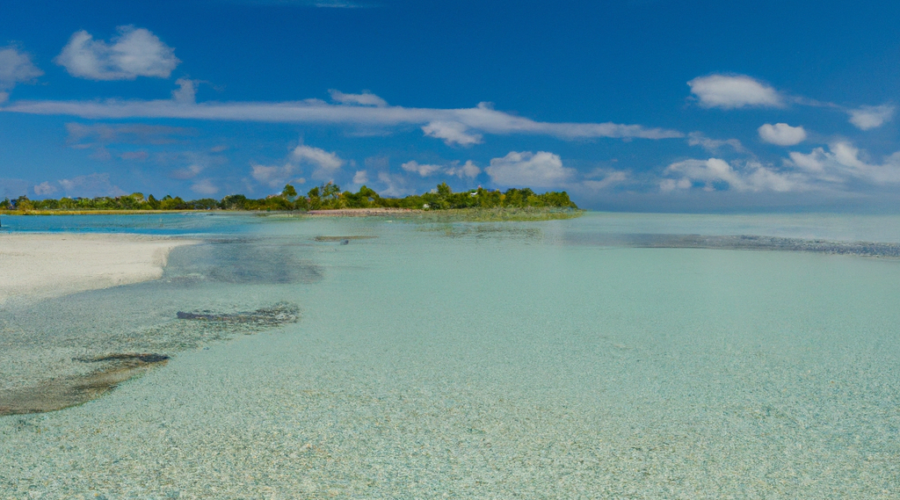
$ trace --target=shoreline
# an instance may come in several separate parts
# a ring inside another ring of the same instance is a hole
[[[39,300],[63,296],[84,291],[100,289],[158,279],[162,276],[170,251],[178,246],[194,244],[198,241],[167,237],[119,234],[29,233],[0,233],[0,306],[19,300]]]

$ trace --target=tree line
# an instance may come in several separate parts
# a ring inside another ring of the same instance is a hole
[[[252,199],[240,194],[226,196],[220,200],[209,198],[185,201],[180,197],[165,196],[159,199],[139,193],[114,197],[70,198],[31,200],[26,196],[0,201],[0,209],[21,211],[42,210],[76,211],[83,210],[236,210],[259,211],[298,211],[361,208],[397,208],[435,210],[481,208],[522,208],[531,207],[578,208],[565,191],[538,194],[529,188],[511,188],[504,192],[482,188],[454,193],[446,183],[442,183],[428,193],[400,198],[383,197],[369,187],[362,186],[358,192],[344,191],[336,184],[330,182],[309,190],[306,196],[299,196],[294,186],[287,184],[280,194],[258,199]]]

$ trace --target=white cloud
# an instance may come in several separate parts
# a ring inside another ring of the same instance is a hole
[[[660,183],[660,190],[664,192],[668,192],[677,189],[688,189],[692,187],[692,183],[690,179],[686,177],[677,180],[675,179],[663,179]]]
[[[890,105],[881,105],[879,106],[865,106],[855,109],[848,110],[851,124],[862,130],[867,130],[879,127],[886,122],[892,119],[895,111],[895,107]]]
[[[809,189],[804,176],[794,173],[783,173],[764,166],[760,162],[751,161],[736,164],[740,167],[737,171],[733,165],[721,159],[711,158],[707,160],[691,159],[671,164],[666,168],[664,173],[678,178],[661,181],[660,188],[664,191],[670,191],[676,188],[687,189],[695,183],[703,183],[706,190],[715,190],[717,184],[727,184],[730,189],[753,192],[766,191],[784,192],[805,190]]]
[[[194,104],[196,100],[196,81],[185,78],[179,78],[175,83],[180,87],[172,92],[172,96],[174,101],[187,104]]]
[[[760,138],[766,142],[783,146],[790,146],[798,144],[806,139],[807,135],[806,132],[802,126],[793,127],[785,123],[778,123],[776,124],[765,124],[759,127],[758,132]]]
[[[39,196],[49,195],[57,191],[56,187],[48,182],[45,182],[38,184],[33,187],[34,193]]]
[[[785,161],[786,165],[795,166],[821,181],[836,183],[845,183],[851,180],[857,180],[876,185],[884,185],[900,183],[900,152],[896,152],[885,157],[881,163],[872,163],[866,159],[865,154],[846,140],[829,144],[829,151],[817,147],[808,154],[794,152],[790,153],[790,159]]]
[[[711,139],[701,132],[692,132],[688,134],[688,144],[691,146],[699,146],[711,152],[715,152],[726,145],[738,152],[747,152],[739,140],[734,138],[723,140]]]
[[[436,121],[423,126],[422,129],[426,136],[438,138],[444,140],[445,144],[451,145],[455,144],[463,146],[469,146],[482,143],[482,134],[477,134],[469,133],[467,127],[461,123],[451,122]]]
[[[360,185],[366,184],[369,181],[367,173],[364,169],[360,171],[356,171],[352,181],[353,184]]]
[[[386,172],[379,172],[378,177],[379,182],[384,186],[380,191],[380,195],[387,197],[399,197],[408,193],[409,191],[406,186],[406,179],[401,175],[393,175]]]
[[[74,33],[68,43],[54,61],[65,68],[73,76],[95,80],[132,80],[140,76],[168,78],[173,70],[180,62],[174,55],[174,49],[166,45],[155,35],[147,29],[130,26],[119,26],[118,35],[112,38],[111,43],[100,40],[94,40],[91,34],[83,30]]]
[[[318,179],[330,179],[341,167],[345,163],[343,159],[339,158],[335,152],[328,153],[322,149],[304,145],[300,145],[295,148],[291,155],[291,159],[299,163],[312,165],[315,169],[312,176]]]
[[[495,110],[483,103],[474,108],[448,109],[334,105],[315,100],[295,102],[261,102],[201,103],[189,105],[171,100],[137,101],[108,100],[104,101],[18,101],[0,108],[0,112],[14,112],[47,115],[68,115],[96,119],[112,119],[163,118],[281,123],[299,123],[335,125],[348,125],[358,127],[404,127],[410,125],[427,126],[436,122],[461,124],[473,133],[545,135],[569,140],[596,138],[634,138],[659,139],[684,137],[683,133],[673,130],[612,123],[558,123],[540,122]]]
[[[804,154],[797,152],[790,152],[789,154],[790,160],[785,162],[791,165],[801,168],[803,170],[813,173],[820,173],[824,172],[824,165],[826,158],[826,154],[823,148],[820,147],[815,149],[809,154]]]
[[[461,178],[464,177],[475,178],[481,173],[481,169],[470,160],[461,166],[455,165],[447,168],[445,171],[446,174],[456,176]]]
[[[212,195],[217,193],[220,189],[209,179],[203,179],[198,181],[191,185],[191,190],[198,194],[207,195]]]
[[[289,163],[281,167],[275,166],[268,166],[251,164],[251,174],[254,179],[259,182],[274,188],[282,186],[288,182],[296,167]]]
[[[420,176],[425,177],[440,173],[445,175],[454,176],[461,178],[466,177],[472,178],[476,177],[481,173],[481,169],[470,160],[466,161],[466,163],[460,166],[458,161],[451,162],[449,165],[425,164],[421,164],[413,160],[402,164],[401,167],[405,171],[419,174]]]
[[[0,48],[0,103],[5,102],[8,98],[8,90],[11,90],[16,84],[21,83],[30,82],[44,73],[32,63],[29,55],[19,51],[16,47],[11,47]]]
[[[401,165],[402,169],[408,172],[412,172],[417,173],[421,176],[424,177],[431,175],[440,171],[442,167],[438,165],[428,164],[420,164],[415,161],[409,161]]]
[[[569,180],[576,173],[574,169],[563,167],[561,159],[558,155],[542,151],[537,153],[512,151],[503,158],[493,158],[485,171],[496,185],[513,187],[517,186],[542,188],[559,186]]]
[[[387,101],[376,95],[365,91],[360,94],[346,94],[337,90],[331,89],[329,92],[333,101],[342,104],[383,107],[387,106]]]
[[[105,173],[101,174],[95,173],[89,175],[79,176],[69,179],[61,179],[58,182],[67,196],[79,196],[83,197],[106,196],[119,196],[128,194],[120,188],[112,184],[109,179],[109,174]]]
[[[746,75],[723,75],[715,74],[710,76],[698,77],[688,82],[692,92],[699,100],[700,105],[707,108],[714,107],[726,109],[741,108],[747,106],[777,107],[783,105],[783,97],[773,88]]]
[[[300,144],[289,155],[288,161],[283,166],[271,166],[255,164],[251,164],[251,176],[257,181],[272,187],[280,187],[289,181],[292,181],[292,177],[295,173],[299,173],[301,165],[311,166],[315,169],[312,175],[314,178],[330,180],[333,175],[344,165],[345,161],[338,157],[336,153],[329,153],[322,149]],[[293,179],[293,182],[302,183],[306,180]]]

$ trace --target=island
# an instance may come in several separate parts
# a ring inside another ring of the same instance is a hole
[[[503,220],[546,218],[567,218],[579,216],[582,212],[565,191],[537,193],[529,188],[511,188],[504,191],[479,188],[454,193],[446,183],[442,183],[427,193],[407,196],[402,198],[384,197],[365,185],[356,192],[342,190],[336,183],[329,182],[309,190],[305,196],[300,196],[293,185],[287,184],[280,193],[257,199],[240,194],[229,195],[219,200],[208,198],[186,201],[180,197],[167,195],[159,199],[139,192],[117,197],[71,198],[32,200],[25,196],[0,201],[0,214],[17,215],[34,215],[115,213],[122,214],[152,211],[214,211],[221,210],[290,213],[297,213],[311,216],[348,215],[376,216],[409,213],[439,212],[446,215],[464,215]]]

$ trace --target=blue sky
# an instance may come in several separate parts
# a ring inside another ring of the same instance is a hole
[[[291,181],[302,192],[329,179],[350,190],[364,184],[391,196],[424,191],[445,180],[455,189],[519,187],[568,191],[579,205],[596,209],[682,211],[778,210],[897,210],[900,206],[900,148],[896,107],[900,85],[900,5],[891,2],[721,1],[618,0],[586,2],[197,0],[137,2],[6,0],[0,22],[0,196],[48,197],[113,195],[134,192],[217,198],[237,192],[264,197]]]

